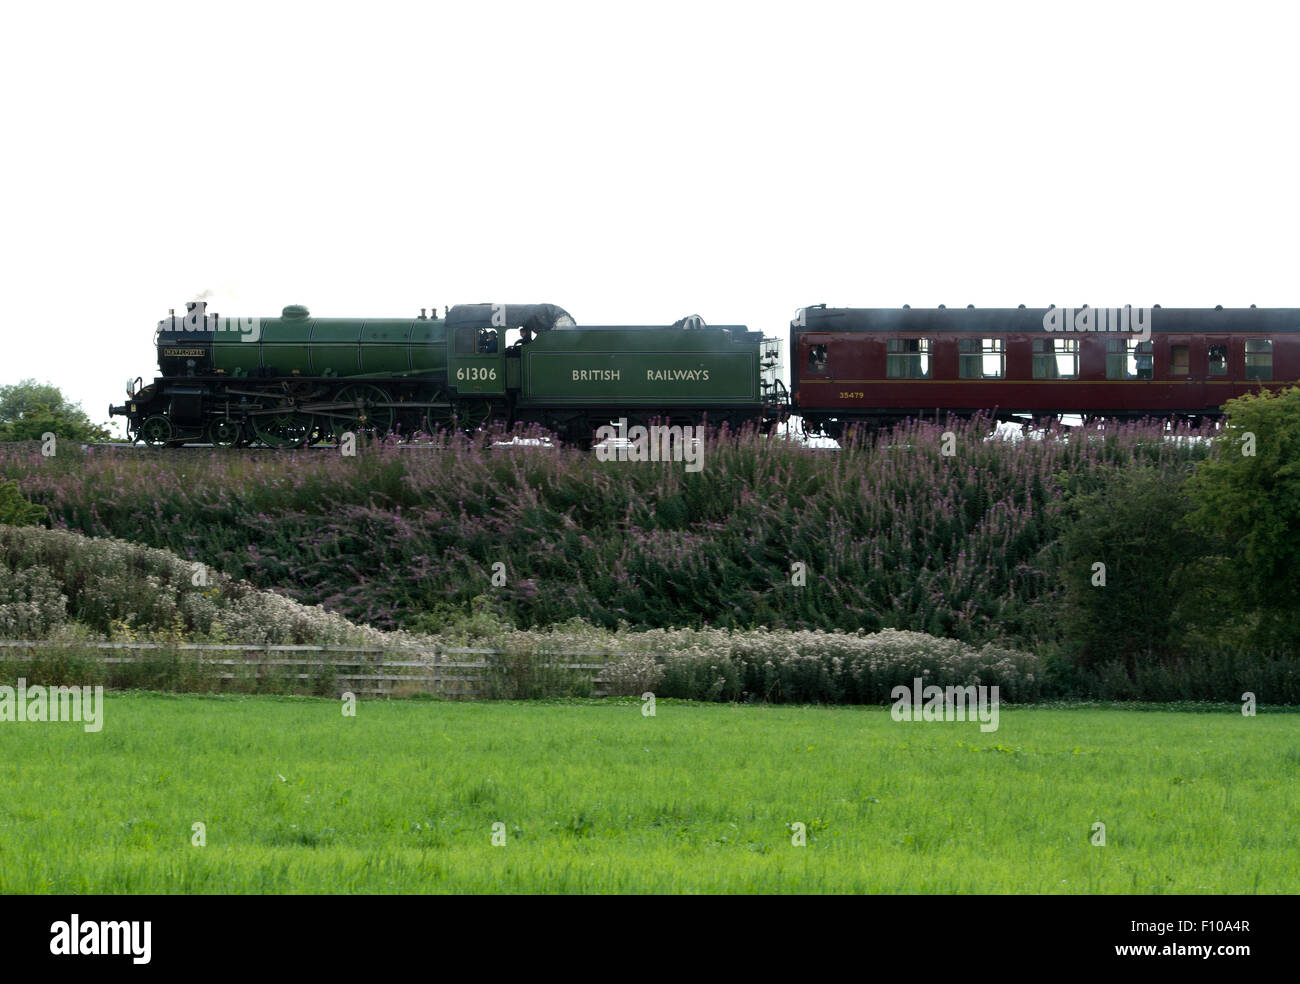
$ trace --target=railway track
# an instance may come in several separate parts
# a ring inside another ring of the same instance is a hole
[[[194,443],[171,447],[152,447],[143,443],[83,443],[81,447],[87,449],[132,452],[152,452],[162,455],[191,452],[219,452],[223,454],[250,454],[280,453],[293,454],[312,452],[319,453],[324,452],[339,453],[341,447],[336,443],[321,443],[295,448],[279,448],[263,446],[246,446],[237,448],[221,447],[208,443]],[[401,442],[390,445],[395,448],[420,452],[448,451],[448,444]],[[555,443],[538,440],[494,441],[492,447],[514,447],[527,446],[543,448],[559,446]]]

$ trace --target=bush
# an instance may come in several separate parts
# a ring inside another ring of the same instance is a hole
[[[815,632],[743,632],[673,630],[622,635],[623,642],[659,652],[664,674],[658,694],[702,700],[735,700],[747,697],[773,702],[888,703],[893,686],[910,685],[917,676],[934,685],[998,685],[1002,700],[1033,700],[1042,696],[1045,683],[1040,661],[1033,655],[989,645],[978,649],[954,640],[944,640],[918,633],[887,630],[870,635]]]
[[[22,495],[14,480],[0,481],[0,526],[7,525],[19,526],[36,524],[45,520],[47,513],[46,507],[28,502]]]
[[[1300,704],[1300,656],[1275,657],[1256,652],[1234,653],[1208,650],[1164,664],[1138,664],[1131,672],[1122,661],[1109,662],[1081,672],[1063,692],[1063,696],[1086,699],[1157,702],[1191,701],[1225,703],[1239,703],[1246,692],[1253,693],[1261,704]]]
[[[1300,388],[1293,387],[1276,394],[1267,390],[1228,401],[1223,436],[1214,442],[1214,456],[1199,465],[1189,487],[1197,507],[1191,518],[1197,528],[1214,542],[1228,562],[1221,566],[1241,610],[1259,613],[1252,635],[1256,645],[1293,652],[1300,648],[1300,624],[1295,617],[1300,608]]]
[[[664,668],[657,663],[652,655],[641,653],[630,653],[618,657],[608,665],[602,675],[606,693],[611,696],[634,696],[639,697],[648,692],[655,692],[664,678]]]
[[[1061,536],[1059,569],[1063,592],[1061,614],[1067,645],[1081,665],[1088,666],[1119,660],[1150,663],[1175,656],[1183,647],[1187,626],[1196,616],[1200,602],[1190,589],[1196,564],[1210,552],[1203,540],[1187,527],[1186,519],[1192,508],[1180,473],[1143,466],[1105,469],[1099,476],[1100,486],[1087,494],[1067,496],[1061,511],[1069,515]]]
[[[0,638],[17,639],[42,639],[67,621],[67,599],[62,595],[58,584],[48,571],[41,568],[22,569],[9,573],[0,567],[0,609]]]
[[[734,701],[742,695],[740,671],[730,659],[705,652],[696,646],[688,650],[670,653],[665,656],[660,691],[661,696],[706,701]]]
[[[488,666],[483,676],[481,695],[495,699],[535,699],[553,697],[589,697],[592,692],[594,668],[586,670],[574,668],[569,657],[544,651],[535,640],[523,636],[505,640],[503,653],[486,657]]]
[[[709,440],[702,471],[688,473],[680,463],[604,463],[575,449],[493,444],[491,436],[452,439],[435,454],[378,445],[352,457],[284,453],[126,456],[98,451],[60,455],[33,468],[33,453],[0,450],[0,476],[22,474],[28,495],[49,508],[54,525],[145,543],[381,629],[440,630],[474,614],[474,598],[491,596],[495,614],[507,626],[546,626],[581,617],[605,629],[670,625],[869,632],[892,628],[965,641],[1032,648],[1062,640],[1051,551],[1066,520],[1052,509],[1070,475],[1082,492],[1103,468],[1141,466],[1182,476],[1208,450],[1149,425],[1017,441],[978,419],[931,424],[912,422],[829,455],[754,433]],[[957,455],[941,454],[944,430],[955,432]],[[506,585],[492,585],[493,564],[505,564]],[[805,564],[806,585],[791,583],[794,563]],[[789,679],[782,686],[820,687]]]
[[[206,573],[206,585],[194,585],[195,565],[167,552],[109,539],[91,539],[71,532],[33,527],[0,527],[0,635],[42,638],[66,622],[73,622],[103,637],[138,639],[206,639],[255,644],[352,645],[402,645],[419,639],[356,625],[339,615],[305,605],[213,572]]]

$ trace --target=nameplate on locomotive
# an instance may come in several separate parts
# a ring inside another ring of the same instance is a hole
[[[200,348],[168,348],[163,350],[163,357],[201,357],[206,354],[204,350]]]

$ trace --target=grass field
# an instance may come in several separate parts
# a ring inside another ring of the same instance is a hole
[[[448,703],[419,700],[362,703],[349,719],[336,701],[305,698],[108,695],[103,731],[88,735],[79,724],[0,724],[0,891],[96,893],[317,892],[794,892],[1271,893],[1300,891],[1300,847],[1292,829],[1300,802],[1300,715],[1263,711],[1251,719],[1230,708],[1215,711],[1002,707],[1000,730],[982,734],[977,723],[895,723],[885,708],[764,707],[659,701],[655,717],[643,717],[638,701]],[[806,824],[807,846],[793,847],[788,823]],[[1106,823],[1106,846],[1090,843],[1094,821]],[[191,845],[194,822],[206,824],[206,846]],[[491,845],[495,822],[505,823],[506,846]]]

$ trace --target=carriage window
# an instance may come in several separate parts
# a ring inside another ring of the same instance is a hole
[[[455,350],[457,354],[472,354],[476,352],[476,330],[471,326],[463,326],[457,328],[455,334]]]
[[[930,378],[930,339],[889,339],[887,343],[887,378]]]
[[[1189,347],[1185,344],[1170,346],[1170,364],[1169,375],[1174,376],[1184,376],[1189,374]]]
[[[828,368],[827,349],[827,345],[813,345],[809,347],[809,362],[808,369],[810,373],[817,374],[823,374],[827,372]]]
[[[1136,374],[1131,370],[1128,357],[1131,340],[1120,338],[1107,339],[1106,379],[1129,379],[1136,378]]]
[[[1213,376],[1226,376],[1228,368],[1227,364],[1228,352],[1226,345],[1210,345],[1208,352],[1208,375]]]
[[[1107,340],[1107,349],[1106,378],[1111,379],[1150,379],[1152,375],[1152,342],[1140,342],[1131,338],[1113,338]]]
[[[975,379],[988,378],[999,379],[1005,376],[1005,356],[1002,339],[990,338],[971,338],[959,340],[959,378]]]
[[[1273,376],[1272,367],[1272,344],[1270,339],[1246,339],[1245,344],[1245,379],[1271,380]]]
[[[1053,339],[1033,339],[1033,378],[1044,379],[1062,379],[1077,378],[1079,366],[1079,339],[1051,338]]]

